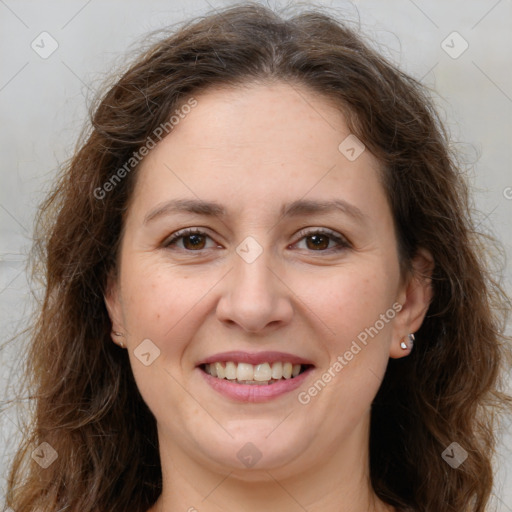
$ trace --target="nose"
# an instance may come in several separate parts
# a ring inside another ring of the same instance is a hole
[[[293,314],[293,308],[292,301],[293,293],[278,273],[276,265],[271,266],[270,258],[266,255],[271,251],[265,251],[254,261],[249,263],[237,254],[234,255],[234,267],[223,282],[222,294],[217,305],[216,313],[219,320],[227,324],[236,325],[248,332],[255,333],[271,330],[284,326],[290,322]]]

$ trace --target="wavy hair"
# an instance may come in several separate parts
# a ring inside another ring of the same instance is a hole
[[[364,42],[358,32],[317,8],[284,16],[255,3],[232,7],[187,23],[143,52],[93,106],[90,125],[72,159],[65,165],[39,212],[32,260],[44,277],[45,294],[31,331],[25,378],[33,405],[33,420],[14,460],[8,482],[7,505],[19,512],[42,510],[46,512],[145,512],[160,496],[162,481],[155,419],[142,399],[131,372],[128,355],[110,340],[111,325],[103,299],[108,275],[114,273],[124,218],[135,184],[137,165],[104,194],[98,192],[163,123],[192,96],[209,88],[281,81],[305,88],[330,100],[345,114],[349,128],[382,163],[382,181],[395,221],[402,272],[410,272],[410,261],[420,247],[429,250],[436,262],[432,277],[434,295],[410,357],[391,361],[372,407],[370,437],[370,470],[373,489],[382,500],[398,509],[420,512],[484,512],[491,496],[498,412],[508,410],[511,399],[502,389],[503,370],[510,365],[510,340],[505,334],[506,315],[510,302],[493,273],[490,247],[493,239],[478,232],[467,183],[429,94],[419,82],[402,72]],[[58,459],[44,471],[30,459],[31,449],[45,441],[58,452]],[[455,470],[443,460],[441,453],[455,440],[469,453],[466,461]]]

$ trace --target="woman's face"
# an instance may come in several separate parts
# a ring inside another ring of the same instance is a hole
[[[370,407],[385,372],[388,359],[409,354],[398,347],[403,336],[420,328],[429,295],[420,285],[401,280],[393,218],[379,177],[379,162],[351,136],[342,116],[328,101],[306,89],[280,83],[227,90],[211,90],[197,96],[196,105],[148,155],[141,165],[122,240],[118,281],[111,284],[106,298],[115,329],[124,332],[132,369],[141,394],[157,420],[161,450],[175,460],[194,461],[205,467],[254,474],[259,469],[291,472],[312,468],[337,454],[359,461],[367,443]]]

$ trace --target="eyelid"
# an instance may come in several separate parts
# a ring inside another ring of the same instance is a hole
[[[313,253],[317,252],[321,254],[330,253],[353,247],[351,243],[344,235],[325,227],[309,227],[301,229],[294,237],[299,239],[291,245],[296,244],[306,237],[316,235],[326,235],[332,240],[337,243],[337,247],[333,247],[329,249],[314,251],[307,251]],[[172,244],[185,237],[196,234],[209,238],[218,245],[210,234],[208,228],[198,227],[187,227],[179,230],[167,237],[161,244],[163,248],[167,248]],[[196,251],[184,249],[179,249],[189,253],[200,253],[208,249],[201,249]]]
[[[162,243],[161,246],[165,248],[176,242],[182,238],[195,234],[207,237],[214,241],[207,228],[201,227],[190,227],[186,228],[183,228],[173,233],[165,238]],[[189,252],[201,252],[199,251],[186,251]],[[215,242],[218,246],[217,242]]]
[[[326,235],[337,243],[338,243],[338,247],[322,251],[309,251],[312,252],[326,253],[329,252],[353,247],[352,244],[348,239],[348,238],[341,234],[328,228],[320,227],[310,227],[303,229],[296,234],[296,237],[299,237],[296,243],[300,242],[304,237],[311,236],[317,234]]]

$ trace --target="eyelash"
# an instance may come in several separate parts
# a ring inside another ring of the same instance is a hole
[[[316,251],[312,250],[309,252],[317,252],[324,253],[337,252],[348,249],[351,245],[346,238],[339,236],[333,231],[323,228],[320,228],[309,231],[302,231],[297,234],[300,236],[299,241],[310,236],[319,235],[327,236],[333,241],[337,243],[338,247]],[[175,245],[177,241],[188,236],[195,235],[205,236],[211,239],[211,237],[205,232],[197,228],[186,228],[177,232],[167,239],[162,244],[164,248],[168,248],[173,245]],[[181,250],[192,253],[193,252],[199,252],[197,253],[208,249],[200,249],[196,251],[187,249],[181,249]]]

